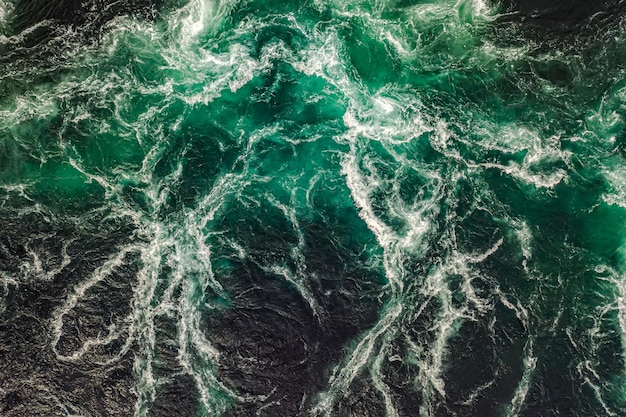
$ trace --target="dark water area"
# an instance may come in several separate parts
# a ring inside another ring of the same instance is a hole
[[[504,0],[499,2],[501,11],[515,14],[513,19],[519,19],[525,23],[537,24],[551,26],[556,29],[567,30],[588,22],[601,23],[609,19],[615,19],[619,18],[619,14],[624,12],[624,2],[620,0],[592,1],[573,0],[571,1],[551,1],[527,0]]]
[[[0,416],[324,416],[449,417],[623,416],[626,405],[626,135],[626,35],[622,2],[350,1],[76,1],[0,0]]]
[[[56,25],[71,25],[79,30],[85,26],[89,26],[91,30],[95,30],[116,16],[123,15],[131,15],[140,18],[154,18],[164,2],[160,0],[127,1],[123,0],[71,0],[37,1],[22,0],[14,2],[11,21],[12,30],[18,33],[52,19]]]

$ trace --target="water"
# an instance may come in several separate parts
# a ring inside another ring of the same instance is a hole
[[[171,1],[138,3],[58,2],[36,10],[27,2],[0,0],[0,253],[0,415],[11,416],[624,416],[626,407],[626,136],[626,54],[622,3],[540,10],[529,2],[439,1]]]

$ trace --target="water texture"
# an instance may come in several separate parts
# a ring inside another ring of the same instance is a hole
[[[0,0],[0,416],[390,416],[625,416],[626,405],[626,23],[621,2],[571,3],[391,0],[230,1],[166,0],[140,2]]]

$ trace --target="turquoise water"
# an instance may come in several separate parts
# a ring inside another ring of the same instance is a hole
[[[601,416],[623,416],[626,404],[626,57],[624,24],[619,16],[566,33],[529,27],[498,5],[481,1],[215,1],[163,2],[146,13],[122,13],[100,23],[62,24],[56,19],[25,21],[16,2],[0,0],[0,255],[0,413],[9,416]]]

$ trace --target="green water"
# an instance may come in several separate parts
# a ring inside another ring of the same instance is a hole
[[[43,41],[33,42],[29,31],[13,34],[10,23],[12,3],[0,0],[0,216],[4,235],[0,240],[0,315],[5,342],[2,387],[6,415],[393,416],[621,416],[626,406],[626,141],[624,119],[626,104],[626,35],[621,22],[565,36],[531,37],[515,21],[501,21],[497,6],[478,1],[191,1],[160,8],[153,20],[123,15],[105,24],[94,40],[67,26],[56,30]]]

